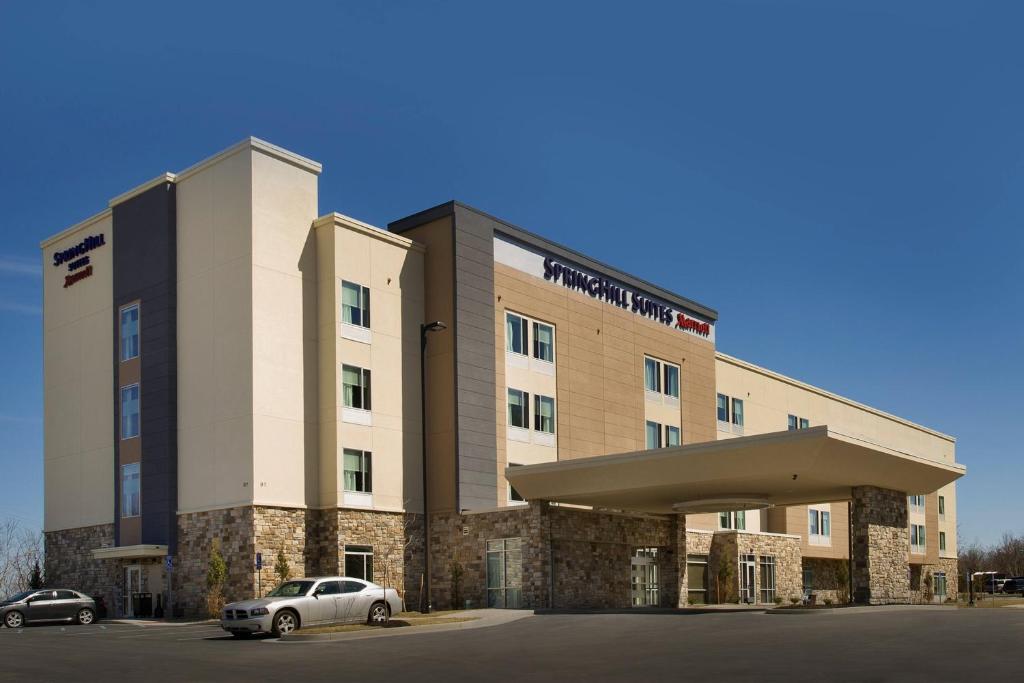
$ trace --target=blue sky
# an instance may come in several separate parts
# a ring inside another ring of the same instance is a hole
[[[971,472],[958,488],[962,536],[990,543],[1004,531],[1024,532],[1018,421],[1024,413],[1024,296],[1021,281],[1024,252],[1024,98],[1019,3],[717,2],[695,3],[351,3],[177,3],[173,4],[0,3],[0,409],[0,513],[42,524],[42,441],[40,240],[102,209],[109,198],[166,170],[176,171],[251,134],[321,161],[320,211],[336,210],[379,225],[454,197],[719,309],[718,348],[958,437],[958,458]]]

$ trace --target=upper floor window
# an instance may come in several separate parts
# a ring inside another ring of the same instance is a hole
[[[939,531],[939,551],[946,551],[946,533]]]
[[[126,439],[139,436],[140,426],[140,415],[139,384],[134,384],[121,388],[120,393],[121,438]]]
[[[940,518],[945,516],[945,498],[941,494],[938,498],[938,513]]]
[[[533,329],[534,340],[533,349],[533,354],[536,359],[548,362],[554,362],[554,344],[553,340],[554,332],[554,328],[550,325],[538,322],[533,322]]]
[[[139,462],[122,465],[121,470],[121,518],[140,516],[140,464]]]
[[[342,281],[342,322],[353,325],[370,328],[370,288],[346,281]]]
[[[139,356],[140,347],[139,332],[139,304],[132,304],[121,309],[120,314],[120,361],[126,361]]]
[[[790,414],[788,417],[788,430],[792,431],[794,430],[809,429],[809,420],[795,415]]]
[[[646,424],[645,445],[646,449],[660,448],[662,445],[662,427],[659,423],[647,420]]]
[[[368,451],[349,449],[343,449],[343,466],[344,470],[343,477],[344,490],[349,492],[372,493],[372,488],[372,454]]]
[[[917,512],[923,512],[925,505],[925,496],[921,495],[914,495],[908,497],[908,501],[911,508],[912,508]]]
[[[343,364],[342,372],[343,376],[343,403],[344,407],[366,410],[371,410],[371,370]]]
[[[911,551],[917,553],[924,553],[926,544],[925,527],[924,525],[912,524],[910,537],[911,547]]]
[[[649,357],[645,357],[644,376],[645,390],[650,392],[661,393],[674,398],[679,398],[679,366]]]
[[[808,532],[810,536],[830,537],[830,512],[828,511],[811,508],[808,511]]]
[[[522,355],[526,355],[528,346],[528,327],[526,319],[512,313],[506,313],[506,344],[507,351]]]
[[[674,426],[665,426],[665,447],[679,446],[681,442],[680,439],[681,433],[679,428]]]
[[[717,417],[718,421],[732,424],[741,427],[744,425],[744,403],[742,399],[736,398],[732,398],[720,393],[717,396]]]
[[[554,434],[555,430],[555,402],[554,398],[541,395],[535,395],[534,400],[534,429],[539,432]]]
[[[745,530],[745,511],[737,511],[733,512],[721,512],[719,515],[719,525],[721,529],[728,529]]]
[[[524,429],[529,429],[529,393],[524,391],[509,388],[507,392],[508,412],[508,426]]]

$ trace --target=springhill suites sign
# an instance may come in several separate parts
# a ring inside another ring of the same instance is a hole
[[[88,252],[106,245],[104,233],[96,235],[87,236],[83,241],[67,249],[56,251],[53,255],[53,266],[58,268],[66,263],[70,274],[66,275],[63,287],[67,288],[93,274],[93,268]]]
[[[695,312],[675,308],[666,301],[599,273],[592,272],[575,264],[570,264],[518,242],[496,235],[494,241],[494,253],[495,261],[520,271],[577,292],[674,329],[714,341],[715,328],[713,323]]]

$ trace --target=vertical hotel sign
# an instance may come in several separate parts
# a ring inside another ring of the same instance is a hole
[[[93,268],[89,254],[94,249],[105,246],[105,233],[86,237],[82,242],[67,249],[55,252],[53,256],[53,266],[59,268],[66,264],[68,273],[65,277],[63,288],[67,288],[84,279],[90,277],[93,273]]]

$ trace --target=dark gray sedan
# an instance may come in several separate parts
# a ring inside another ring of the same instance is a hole
[[[97,613],[96,604],[92,598],[76,591],[64,589],[25,590],[0,602],[0,617],[4,626],[11,628],[19,628],[28,623],[66,621],[86,625],[95,622]]]

